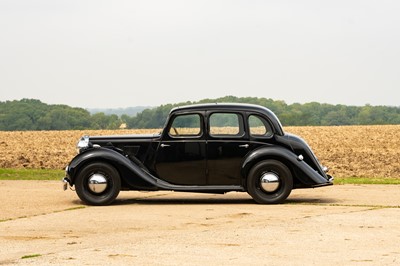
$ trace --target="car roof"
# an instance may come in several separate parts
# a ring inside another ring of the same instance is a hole
[[[176,107],[172,109],[170,113],[190,111],[231,111],[241,111],[254,112],[262,114],[268,117],[270,121],[273,125],[276,132],[280,135],[284,135],[283,131],[282,126],[279,120],[275,114],[269,109],[265,107],[260,105],[240,103],[207,103],[203,104],[196,104]]]
[[[235,110],[256,110],[260,111],[264,110],[270,110],[260,105],[249,104],[239,103],[206,103],[204,104],[195,104],[191,105],[179,106],[175,108],[170,111],[185,110],[189,109],[192,110],[206,110],[210,109]]]

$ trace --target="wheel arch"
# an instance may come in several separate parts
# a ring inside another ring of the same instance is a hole
[[[275,160],[280,162],[287,166],[292,175],[294,184],[296,184],[301,181],[299,181],[296,175],[296,170],[295,172],[294,167],[291,161],[284,157],[280,156],[277,154],[265,154],[258,156],[252,160],[242,165],[243,186],[247,187],[247,180],[249,173],[254,166],[263,161],[270,160]]]
[[[289,169],[292,175],[295,187],[311,187],[319,184],[323,184],[327,182],[327,180],[315,171],[306,163],[300,159],[291,151],[282,147],[276,146],[271,147],[263,147],[256,150],[246,156],[242,164],[241,172],[243,179],[242,185],[246,186],[247,180],[248,175],[253,166],[262,161],[271,159],[279,161],[286,165]]]

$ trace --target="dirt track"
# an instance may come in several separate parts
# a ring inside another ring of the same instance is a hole
[[[105,207],[90,207],[82,205],[73,191],[61,192],[61,182],[47,181],[0,181],[0,265],[15,264],[45,265],[49,264],[88,265],[110,264],[161,265],[307,265],[391,265],[400,263],[400,186],[388,185],[337,186],[306,190],[295,190],[284,205],[256,205],[246,193],[230,193],[226,195],[216,195],[164,192],[147,193],[133,192],[122,192],[114,205]],[[41,255],[33,258],[21,258],[35,254]]]

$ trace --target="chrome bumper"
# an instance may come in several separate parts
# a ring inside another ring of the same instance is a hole
[[[65,176],[62,180],[63,184],[63,189],[64,191],[67,190],[68,186],[70,183],[69,184],[70,180],[66,177]]]

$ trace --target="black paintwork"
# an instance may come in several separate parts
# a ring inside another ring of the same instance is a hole
[[[116,168],[120,174],[122,183],[122,190],[167,190],[222,193],[230,191],[246,191],[246,179],[251,167],[263,160],[274,159],[282,162],[291,170],[294,180],[294,188],[315,187],[331,185],[330,176],[326,175],[312,151],[305,141],[293,134],[285,134],[278,118],[268,109],[257,105],[239,104],[203,104],[176,108],[171,111],[164,130],[158,135],[99,136],[90,137],[90,146],[82,150],[69,164],[67,174],[67,179],[70,185],[74,185],[76,177],[82,167],[91,162],[107,162]],[[238,136],[213,136],[210,132],[209,120],[210,114],[224,112],[237,114],[243,129]],[[174,136],[170,134],[171,124],[175,117],[185,114],[198,114],[200,117],[201,133],[195,136]],[[250,115],[255,115],[266,121],[272,131],[269,136],[250,135],[247,120]],[[299,154],[303,156],[304,160],[298,159]]]

